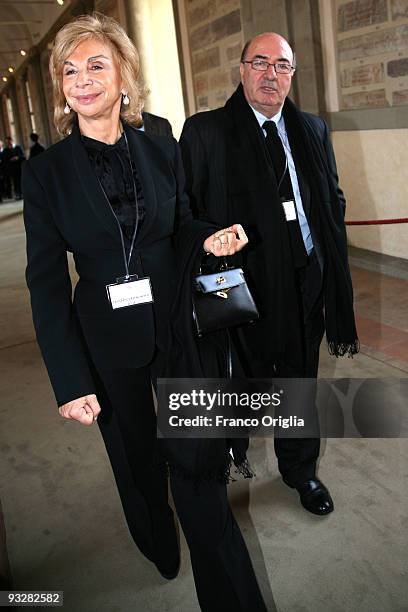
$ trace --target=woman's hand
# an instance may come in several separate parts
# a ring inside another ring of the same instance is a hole
[[[217,231],[206,239],[203,245],[204,250],[208,253],[211,253],[216,256],[225,256],[232,255],[238,252],[248,244],[248,239],[241,225],[239,224],[234,224],[233,226]]]
[[[62,417],[79,421],[81,423],[88,426],[93,424],[101,410],[99,403],[95,394],[91,394],[71,401],[59,407],[59,412]]]

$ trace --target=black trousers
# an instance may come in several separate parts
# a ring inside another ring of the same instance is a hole
[[[21,183],[22,161],[17,161],[13,163],[11,175],[12,180],[14,189],[14,198],[21,198],[22,194]]]
[[[168,502],[167,473],[163,466],[161,440],[157,440],[156,419],[152,391],[152,383],[159,374],[163,357],[160,353],[151,366],[139,369],[108,371],[97,377],[98,396],[102,409],[98,422],[111,463],[130,533],[142,553],[151,561],[172,560],[178,553],[178,544],[173,514]],[[225,485],[215,482],[198,485],[170,472],[170,483],[178,515],[189,547],[198,599],[202,610],[207,612],[224,611],[266,611],[245,543],[230,508]]]
[[[284,364],[275,369],[274,364],[259,360],[253,355],[246,361],[249,366],[249,375],[254,378],[317,378],[319,359],[319,351],[324,332],[323,301],[320,265],[313,249],[305,267],[294,270],[297,290],[299,311],[303,333],[303,368],[299,370]],[[320,450],[320,438],[292,438],[274,437],[274,447],[278,462],[278,467],[284,481],[289,485],[295,487],[303,482],[316,477],[316,466]]]
[[[11,171],[5,171],[3,177],[3,182],[2,180],[3,186],[3,194],[5,198],[11,198],[12,196],[12,178],[10,172]]]

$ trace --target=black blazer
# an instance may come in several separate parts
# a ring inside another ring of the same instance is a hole
[[[158,135],[172,137],[172,128],[170,123],[167,119],[153,114],[146,111],[145,110],[142,114],[144,129],[146,133],[154,135]]]
[[[27,237],[27,266],[26,277],[31,296],[33,318],[38,340],[59,405],[95,391],[89,361],[89,357],[100,373],[107,369],[123,367],[141,367],[151,361],[156,345],[165,348],[167,326],[175,288],[176,262],[173,240],[175,232],[191,231],[191,226],[198,224],[192,218],[187,197],[184,192],[184,176],[178,146],[174,139],[150,135],[125,125],[131,156],[137,167],[144,194],[146,216],[137,237],[130,266],[130,273],[151,278],[155,304],[146,304],[113,311],[108,301],[105,286],[125,274],[118,226],[92,169],[77,126],[73,130],[72,134],[25,164],[23,173],[24,215]],[[72,301],[66,251],[72,252],[79,277]]]

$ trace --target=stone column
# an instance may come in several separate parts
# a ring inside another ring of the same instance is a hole
[[[7,109],[7,94],[3,93],[1,97],[1,123],[3,130],[1,137],[4,140],[5,137],[10,134],[10,126]]]
[[[149,95],[146,101],[146,110],[165,117],[171,122],[176,138],[180,134],[185,118],[183,97],[172,0],[130,0],[125,4],[128,12],[127,18],[129,34],[138,49],[140,57],[142,79],[150,91]]]
[[[150,13],[150,0],[128,0],[126,3],[126,15],[129,36],[137,47],[139,54],[142,80],[147,84],[151,92],[146,101],[145,109],[148,110],[155,106],[155,97],[158,91],[155,75],[153,70],[154,64],[152,56],[153,44],[151,32]]]
[[[22,132],[20,119],[19,108],[17,97],[16,86],[16,82],[14,78],[13,81],[10,85],[9,91],[9,95],[11,102],[13,111],[14,119],[14,123],[16,135],[16,144],[23,144],[23,136]]]
[[[325,108],[324,100],[323,65],[319,18],[319,8],[317,0],[288,0],[287,5],[287,11],[289,35],[289,39],[296,53],[298,67],[293,86],[294,99],[297,105],[304,111],[320,114]]]
[[[40,115],[39,120],[43,133],[41,134],[43,142],[49,147],[52,143],[51,134],[44,87],[44,81],[43,77],[40,57],[40,53],[36,52],[31,61],[32,72],[35,79],[36,93],[36,103],[35,108],[39,110]]]
[[[8,129],[6,129],[6,124],[4,116],[4,109],[3,96],[1,96],[0,101],[0,139],[4,141],[5,136],[8,131]]]

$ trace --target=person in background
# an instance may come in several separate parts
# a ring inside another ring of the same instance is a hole
[[[40,144],[39,141],[39,136],[37,133],[33,132],[30,134],[30,138],[33,143],[33,144],[30,148],[29,160],[30,159],[31,159],[42,153],[45,149],[45,147]]]
[[[6,146],[3,151],[2,157],[6,196],[10,198],[12,197],[12,185],[14,190],[14,198],[17,200],[21,199],[22,195],[21,186],[21,174],[22,164],[25,159],[25,156],[22,149],[19,145],[15,145],[11,136],[6,136]]]

